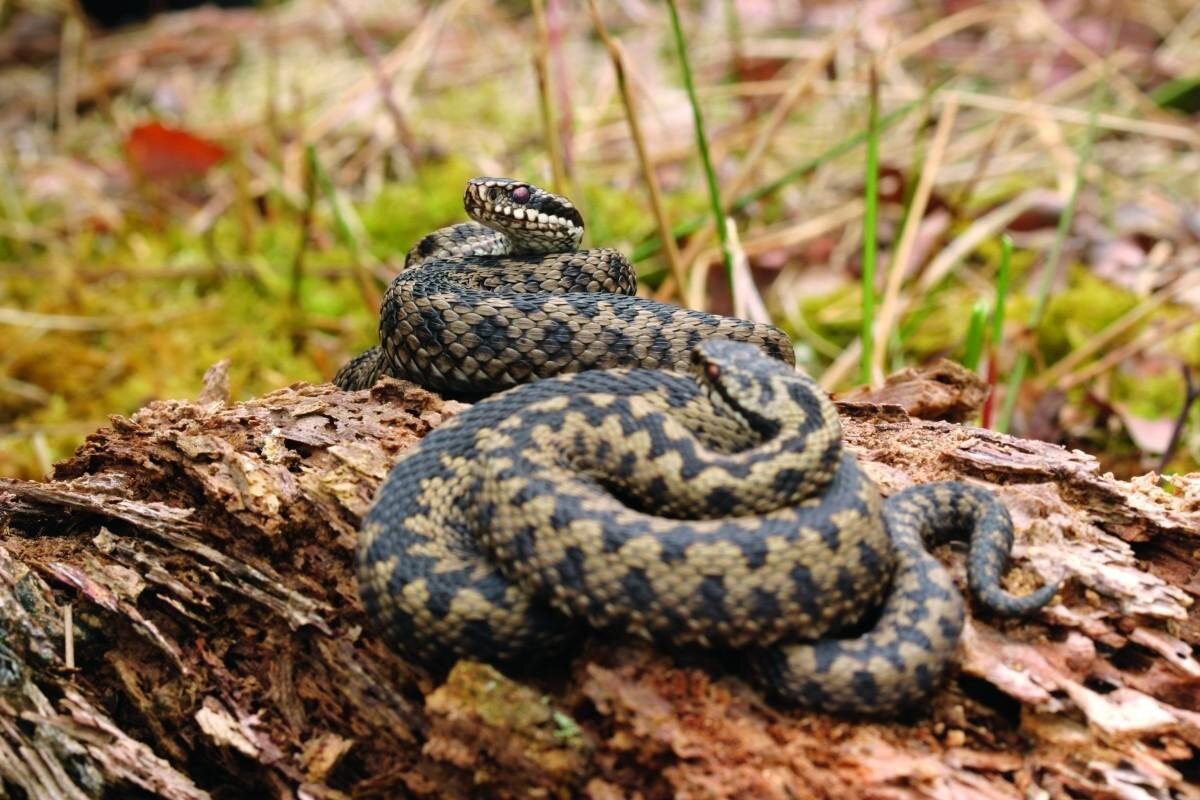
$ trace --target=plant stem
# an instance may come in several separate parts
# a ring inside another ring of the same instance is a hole
[[[1007,298],[1011,279],[1011,259],[1013,244],[1011,236],[1004,233],[1001,237],[1001,255],[997,272],[991,335],[988,351],[986,378],[988,393],[982,409],[981,420],[982,427],[987,428],[991,427],[995,408],[998,354],[1003,341],[1003,327],[1005,319]]]
[[[861,275],[862,313],[860,336],[863,344],[860,361],[860,379],[863,384],[870,384],[874,342],[873,330],[874,326],[875,291],[874,283],[877,249],[878,173],[878,76],[873,62],[870,68],[870,90],[868,104],[867,151],[865,185],[865,208],[863,224],[863,250]]]
[[[680,297],[683,297],[686,285],[686,276],[675,241],[671,234],[671,227],[662,200],[657,178],[643,134],[634,96],[628,84],[623,52],[618,42],[611,37],[603,21],[595,0],[588,0],[588,8],[595,30],[609,52],[638,160],[648,192],[651,205],[658,228],[659,241],[663,243],[666,257]]]
[[[730,250],[718,185],[710,154],[702,116],[687,55],[687,50],[675,0],[667,0],[666,4],[669,11],[674,38],[685,87],[691,107],[697,143],[707,182],[714,223],[720,244],[729,290],[734,292],[733,256]]]
[[[1089,163],[1097,129],[1097,118],[1106,87],[1106,81],[1098,81],[1093,88],[1090,103],[1087,129],[1076,160],[1076,168],[1072,188],[1065,208],[1059,220],[1050,254],[1038,288],[1034,306],[1028,319],[1027,328],[1032,335],[1040,325],[1048,301],[1049,291],[1057,274],[1065,240],[1073,219],[1086,168]],[[1006,433],[1010,427],[1019,390],[1030,363],[1029,349],[1021,349],[1006,387],[1003,409],[996,429]]]
[[[988,326],[987,324],[990,307],[989,301],[985,298],[979,298],[973,306],[968,329],[963,360],[963,366],[974,372],[978,367],[987,333]]]
[[[537,33],[537,42],[533,60],[537,82],[539,102],[544,138],[552,170],[554,192],[560,194],[569,194],[565,165],[563,161],[559,132],[555,123],[556,114],[554,98],[551,83],[549,31],[542,0],[532,0],[531,4]]]
[[[863,130],[844,139],[817,156],[801,163],[777,178],[740,195],[729,204],[728,213],[732,215],[744,210],[754,203],[788,185],[811,174],[825,164],[847,153],[867,140],[867,131]],[[932,96],[945,82],[931,88],[926,94],[903,105],[879,118],[877,127],[880,133],[900,121]],[[673,226],[672,235],[677,238],[689,235],[702,227],[706,220],[706,216],[698,216]],[[656,253],[661,245],[661,239],[650,238],[634,249],[631,260],[637,262],[642,261]]]

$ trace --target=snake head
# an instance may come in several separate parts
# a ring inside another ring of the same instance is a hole
[[[692,352],[693,373],[714,403],[733,412],[765,439],[770,439],[786,429],[839,426],[836,410],[829,398],[811,378],[779,360],[769,357],[752,344],[722,339],[709,339],[696,346]]]
[[[464,205],[469,215],[477,222],[507,235],[515,245],[514,252],[538,253],[559,252],[578,249],[584,232],[584,224],[580,213],[569,200],[528,183],[502,178],[480,177],[468,181],[464,198]]]

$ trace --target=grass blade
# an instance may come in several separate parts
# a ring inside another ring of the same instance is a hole
[[[1013,247],[1012,237],[1005,233],[1001,238],[1001,254],[996,278],[995,297],[995,309],[992,319],[992,329],[991,344],[993,349],[998,349],[1003,340],[1003,328],[1007,299],[1011,277],[1011,259]]]
[[[990,310],[990,303],[986,298],[981,298],[976,301],[972,309],[966,340],[963,364],[967,369],[974,371],[978,368],[988,330],[988,315]]]
[[[870,89],[868,101],[867,149],[865,187],[865,205],[863,225],[863,249],[861,279],[861,292],[862,314],[860,336],[863,343],[860,361],[860,379],[863,384],[870,384],[874,342],[873,330],[874,326],[875,290],[874,282],[877,248],[878,178],[878,150],[879,142],[878,119],[878,78],[874,63],[870,67]]]
[[[732,215],[744,210],[754,203],[788,185],[808,176],[827,163],[848,153],[866,141],[868,131],[862,130],[840,141],[822,153],[800,164],[776,178],[736,197],[729,205],[728,212]],[[917,107],[926,102],[944,85],[944,81],[934,86],[921,96],[880,117],[876,126],[881,133],[902,120]],[[661,240],[654,236],[636,247],[631,256],[631,261],[640,262],[655,254],[661,246]],[[697,216],[676,225],[672,228],[672,235],[677,238],[689,235],[700,229],[705,224],[706,216]]]
[[[307,165],[312,172],[317,186],[328,201],[339,239],[350,251],[354,275],[364,302],[368,309],[373,313],[379,308],[381,298],[371,279],[368,266],[364,259],[365,248],[362,241],[365,236],[362,224],[353,209],[344,203],[330,177],[321,162],[313,145],[308,143],[305,149]]]
[[[1000,263],[997,270],[992,327],[987,359],[986,380],[988,391],[981,413],[981,425],[985,428],[991,427],[995,410],[998,354],[1003,341],[1003,326],[1005,321],[1007,300],[1011,278],[1011,260],[1013,245],[1011,236],[1004,234],[1000,237],[1001,247]]]
[[[1049,292],[1058,270],[1066,235],[1072,223],[1079,193],[1084,179],[1084,173],[1089,162],[1097,130],[1097,121],[1101,102],[1105,94],[1106,83],[1100,80],[1094,86],[1090,102],[1088,124],[1078,155],[1071,193],[1059,221],[1049,257],[1038,288],[1034,306],[1028,319],[1028,331],[1035,332],[1040,325],[1048,300]],[[1022,349],[1018,355],[1006,387],[1003,407],[996,429],[1003,433],[1009,430],[1019,390],[1030,363],[1030,357],[1027,349]]]
[[[691,108],[698,148],[705,174],[713,217],[714,225],[717,231],[726,273],[727,282],[731,293],[734,289],[733,257],[729,244],[727,231],[724,222],[724,214],[717,181],[709,149],[702,116],[687,55],[687,50],[675,0],[667,0],[672,29],[685,87]]]

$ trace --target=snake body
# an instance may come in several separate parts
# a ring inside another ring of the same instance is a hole
[[[619,252],[579,249],[583,220],[569,201],[515,180],[483,178],[469,182],[464,203],[475,221],[435,231],[414,247],[382,304],[379,345],[346,365],[334,380],[344,388],[364,388],[386,373],[447,393],[485,398],[428,435],[393,467],[364,520],[357,552],[360,589],[368,615],[396,650],[436,670],[463,656],[504,664],[560,648],[582,628],[618,630],[670,647],[699,646],[737,653],[745,676],[780,701],[837,712],[884,714],[927,698],[947,669],[963,626],[964,603],[948,572],[925,548],[970,535],[969,586],[982,607],[1003,614],[1029,614],[1051,600],[1055,585],[1015,598],[998,587],[1014,539],[1009,515],[991,494],[959,482],[910,487],[884,501],[843,446],[836,410],[812,380],[794,371],[790,342],[774,328],[634,298],[634,272]]]
[[[359,545],[359,582],[366,609],[394,649],[437,669],[462,656],[507,664],[563,645],[580,626],[621,631],[668,646],[695,645],[739,652],[746,676],[781,701],[837,712],[882,714],[913,705],[936,687],[953,655],[963,624],[963,601],[947,571],[925,548],[970,532],[969,579],[975,598],[986,608],[1005,614],[1029,614],[1050,600],[1056,586],[1016,598],[998,587],[1014,536],[1009,516],[991,494],[961,483],[930,484],[903,491],[884,502],[842,445],[836,410],[812,380],[745,343],[711,339],[693,350],[691,375],[644,369],[589,371],[538,381],[483,400],[428,435],[395,466],[365,518]]]
[[[442,393],[462,397],[480,397],[532,380],[584,370],[635,367],[674,369],[687,364],[690,351],[705,338],[719,337],[751,343],[772,357],[794,364],[794,354],[787,335],[773,327],[733,318],[699,312],[634,296],[637,277],[624,255],[612,249],[578,249],[585,229],[582,216],[569,200],[526,183],[500,178],[476,178],[468,182],[463,205],[475,222],[448,226],[426,236],[408,253],[405,269],[393,280],[382,303],[379,328],[380,344],[348,362],[333,379],[343,389],[365,389],[383,375],[406,379]]]

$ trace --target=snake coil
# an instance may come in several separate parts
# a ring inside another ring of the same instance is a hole
[[[543,293],[564,284],[562,264],[624,260],[577,250],[544,259],[444,254],[446,248],[509,248],[475,225],[467,231],[439,230],[413,249],[415,265],[396,279],[383,306],[382,345],[343,369],[344,385],[361,385],[386,372],[465,394],[489,394],[513,381],[534,381],[484,399],[441,426],[404,454],[381,487],[363,522],[358,551],[359,588],[368,614],[394,649],[437,670],[464,656],[504,664],[563,646],[582,626],[622,631],[666,646],[704,646],[739,653],[745,676],[780,701],[835,712],[887,715],[928,697],[947,671],[962,629],[965,605],[948,572],[925,548],[969,536],[968,578],[979,605],[1000,614],[1030,614],[1053,599],[1056,584],[1018,598],[999,588],[1014,536],[1008,512],[988,491],[952,481],[913,487],[884,500],[844,448],[836,409],[815,383],[780,359],[792,353],[771,329],[601,292],[589,302],[581,292]],[[543,214],[582,230],[577,211],[528,211],[534,187],[481,178],[467,189],[489,212],[472,211],[483,222],[496,215],[523,221],[526,240],[544,239]],[[622,303],[659,323],[628,333],[642,344],[621,349],[587,309]],[[511,208],[496,201],[498,191],[527,202]],[[593,358],[597,340],[617,354]],[[680,335],[670,325],[696,323]]]
[[[687,364],[691,350],[706,338],[721,337],[751,343],[772,357],[794,364],[794,351],[786,334],[773,327],[683,308],[636,297],[636,276],[626,257],[612,249],[578,250],[585,229],[581,215],[569,200],[526,183],[500,178],[475,178],[467,183],[463,206],[476,222],[452,225],[425,236],[408,254],[405,269],[392,281],[381,306],[378,345],[350,361],[333,378],[342,389],[364,389],[384,375],[405,379],[451,396],[476,398],[536,379],[585,370],[630,367],[677,369]]]

